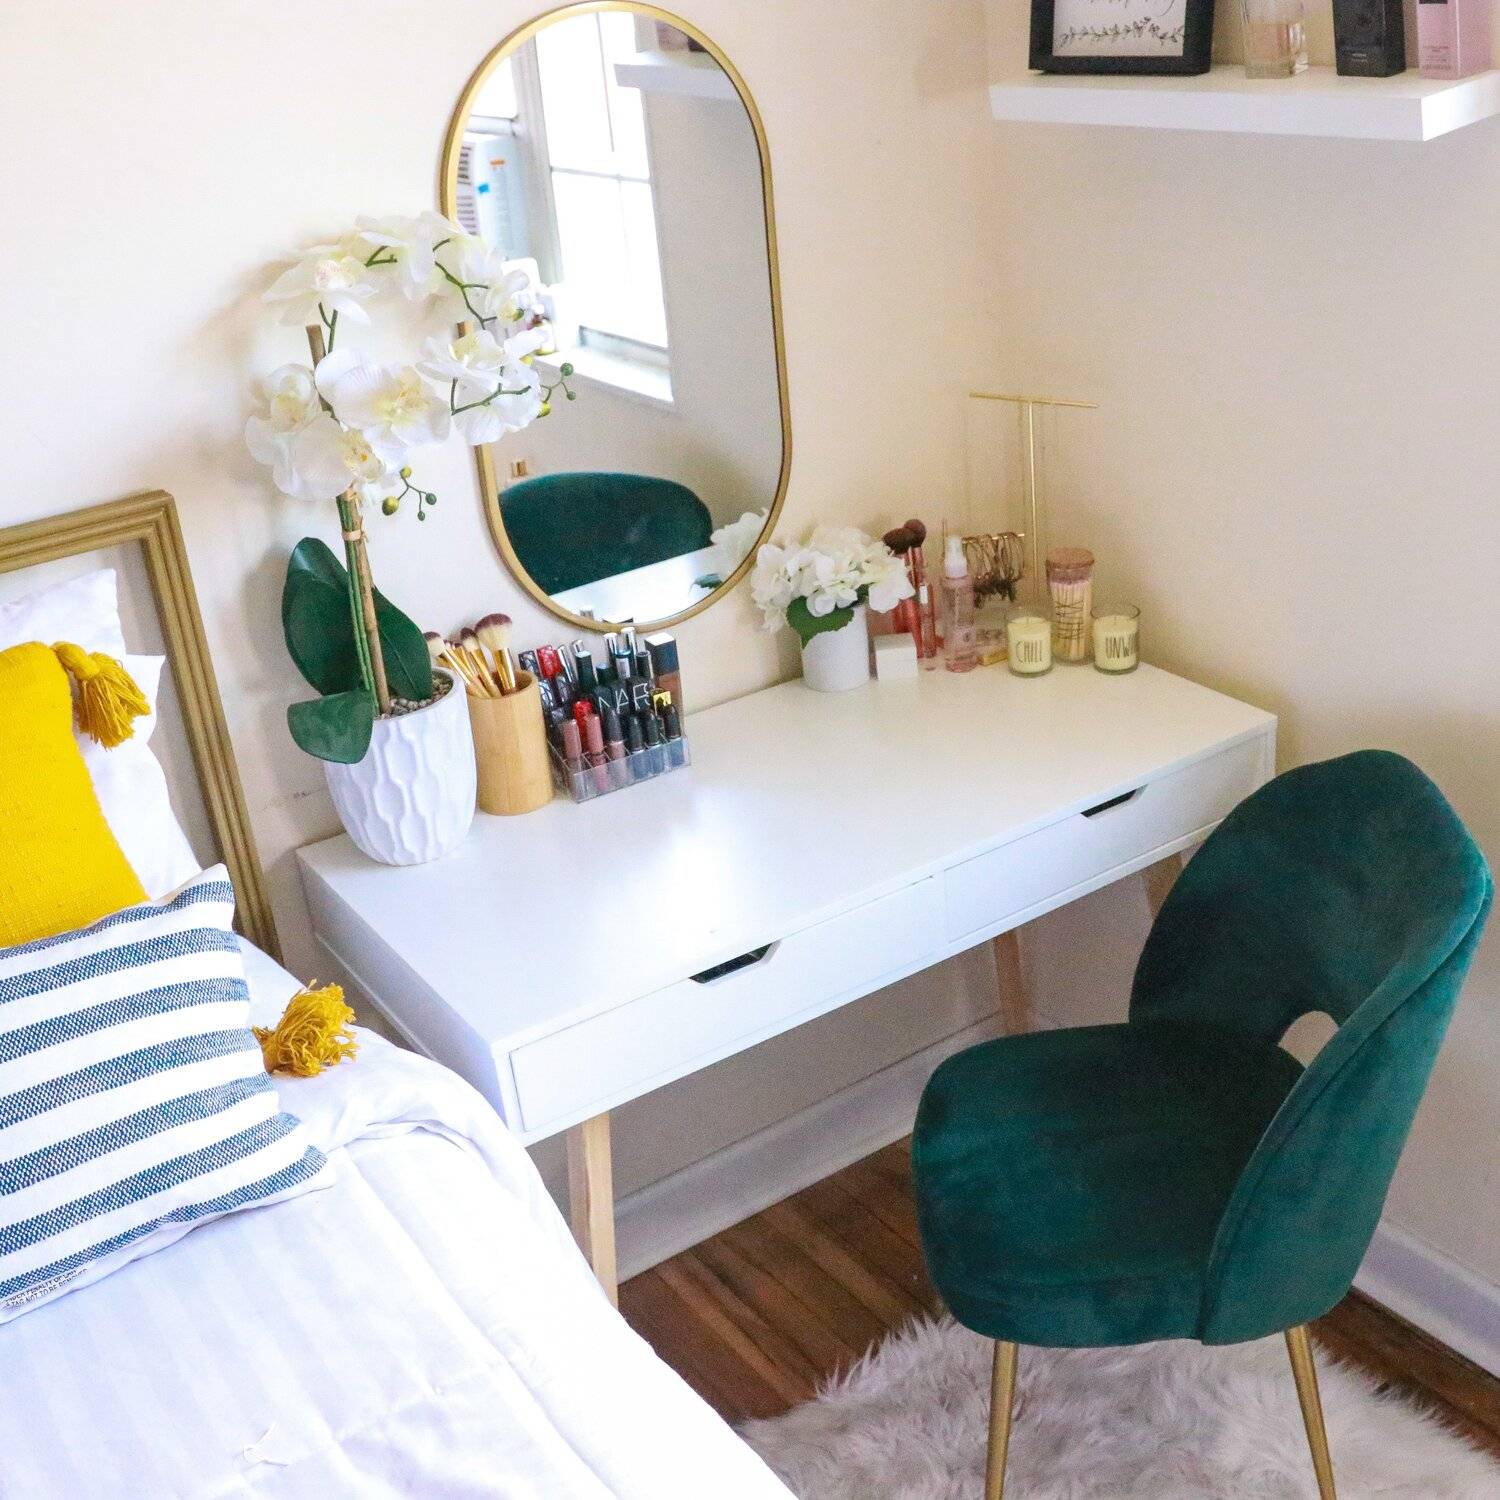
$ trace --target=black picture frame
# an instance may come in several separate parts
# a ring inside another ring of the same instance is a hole
[[[1143,55],[1137,56],[1058,56],[1053,52],[1054,26],[1054,0],[1032,0],[1030,34],[1029,64],[1032,69],[1047,73],[1070,74],[1187,76],[1204,74],[1210,70],[1214,9],[1214,0],[1186,0],[1183,53],[1179,56]]]

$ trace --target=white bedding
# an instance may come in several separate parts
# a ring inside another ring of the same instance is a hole
[[[359,1059],[311,1081],[285,1080],[282,1106],[302,1117],[338,1172],[331,1189],[205,1225],[166,1250],[0,1329],[0,1495],[7,1500],[138,1500],[165,1496],[498,1497],[515,1500],[787,1500],[788,1491],[614,1312],[596,1285],[526,1154],[476,1092],[439,1066],[362,1032]],[[258,980],[281,984],[273,965]]]

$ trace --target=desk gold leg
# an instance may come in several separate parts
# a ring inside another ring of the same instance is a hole
[[[1146,894],[1153,921],[1160,910],[1182,870],[1184,862],[1182,855],[1174,854],[1143,869],[1139,872]]]
[[[610,1124],[608,1112],[573,1126],[567,1133],[570,1209],[573,1233],[611,1302],[618,1306],[617,1274]]]
[[[999,992],[999,1009],[1005,1034],[1013,1035],[1032,1030],[1030,999],[1022,970],[1018,930],[1013,929],[995,937],[992,942]]]

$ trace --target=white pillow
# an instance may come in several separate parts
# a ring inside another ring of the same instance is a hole
[[[155,900],[168,894],[198,873],[200,865],[172,809],[165,775],[148,742],[157,724],[156,703],[164,658],[127,655],[119,612],[116,573],[105,568],[0,606],[0,651],[30,641],[72,641],[88,651],[101,651],[121,659],[151,705],[151,714],[137,721],[134,737],[108,752],[82,735],[78,737],[104,816],[148,896]]]
[[[206,872],[166,904],[133,906],[76,931],[0,951],[0,1324],[166,1246],[203,1221],[328,1185],[328,1164],[299,1121],[283,1111],[249,1023],[249,1002],[240,947],[231,929],[235,895],[222,865]]]
[[[305,987],[294,976],[267,954],[243,937],[239,937],[239,942],[249,994],[251,1026],[274,1028],[281,1018],[289,1001]]]
[[[48,645],[69,640],[91,651],[102,651],[119,658],[126,650],[118,604],[116,575],[113,569],[102,569],[0,605],[0,650],[35,640]]]
[[[149,714],[136,720],[132,738],[108,750],[80,732],[75,732],[99,802],[117,842],[148,895],[153,901],[173,892],[198,873],[201,866],[173,812],[164,771],[148,743],[159,722],[156,710],[160,678],[166,658],[125,654],[121,661],[152,707]]]

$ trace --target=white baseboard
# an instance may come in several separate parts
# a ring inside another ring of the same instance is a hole
[[[1355,1282],[1358,1289],[1486,1370],[1500,1377],[1500,1288],[1415,1237],[1386,1221],[1378,1229]]]
[[[812,1106],[662,1180],[620,1199],[615,1207],[620,1279],[629,1278],[820,1180],[909,1133],[922,1090],[935,1067],[949,1055],[998,1034],[998,1022],[986,1021],[962,1030]]]

